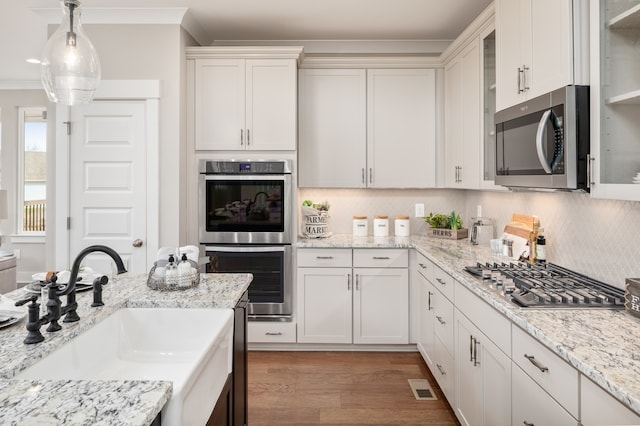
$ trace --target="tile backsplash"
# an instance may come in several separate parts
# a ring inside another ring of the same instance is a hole
[[[483,216],[495,219],[499,231],[511,220],[512,213],[538,215],[547,241],[547,257],[549,261],[622,288],[626,277],[640,277],[640,202],[591,199],[588,194],[578,193],[508,192],[451,190],[447,189],[415,190],[299,189],[298,200],[312,199],[316,202],[327,200],[331,203],[330,216],[330,231],[336,233],[351,233],[353,215],[367,215],[371,223],[373,215],[389,215],[391,230],[393,217],[399,215],[411,216],[411,234],[420,234],[426,231],[427,226],[422,219],[414,217],[414,204],[424,202],[426,215],[430,212],[439,213],[460,212],[466,227],[470,225],[477,212],[477,206],[481,205]]]

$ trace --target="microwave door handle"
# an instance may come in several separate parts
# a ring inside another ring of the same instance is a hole
[[[540,162],[542,166],[546,173],[551,174],[552,172],[550,165],[546,157],[543,146],[544,142],[544,138],[546,126],[548,120],[552,112],[549,108],[549,110],[545,111],[542,116],[538,125],[536,137],[536,144],[537,154]]]

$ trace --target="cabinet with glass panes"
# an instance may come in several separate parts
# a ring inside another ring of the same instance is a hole
[[[617,199],[640,200],[640,0],[591,0],[591,130],[591,151],[592,161],[591,192],[593,197]]]
[[[482,189],[506,189],[505,187],[494,185],[496,157],[495,148],[496,144],[494,115],[496,111],[496,46],[495,31],[493,26],[484,31],[480,36],[481,47],[482,51],[481,59],[482,63],[481,67],[482,77],[482,106],[483,110],[482,118],[481,165],[482,171],[480,185]]]

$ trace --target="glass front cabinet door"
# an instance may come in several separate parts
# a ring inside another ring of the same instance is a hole
[[[591,113],[591,195],[596,198],[640,200],[640,0],[591,0]]]

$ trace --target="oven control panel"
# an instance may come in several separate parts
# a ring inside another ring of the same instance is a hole
[[[264,161],[219,161],[201,160],[200,165],[200,173],[205,174],[220,174],[227,175],[250,174],[262,175],[271,174],[290,174],[291,170],[290,161],[286,160]]]

